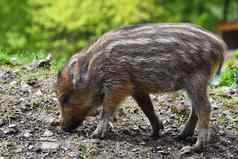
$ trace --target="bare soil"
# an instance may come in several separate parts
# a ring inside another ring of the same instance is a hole
[[[89,117],[77,131],[73,133],[65,133],[58,127],[54,125],[58,115],[57,102],[54,90],[55,75],[41,70],[31,71],[17,68],[0,67],[0,159],[4,159],[13,158],[17,159],[24,158],[35,159],[48,158],[52,159],[57,158],[69,158],[110,159],[120,158],[133,159],[159,158],[163,159],[172,158],[185,158],[196,159],[200,158],[233,159],[238,159],[238,104],[237,99],[238,93],[237,89],[230,89],[219,91],[219,89],[210,89],[209,92],[212,105],[211,128],[211,139],[210,143],[205,151],[201,153],[194,153],[184,156],[180,156],[178,152],[183,146],[195,144],[197,133],[191,138],[182,141],[178,141],[174,139],[187,118],[189,113],[189,109],[185,106],[187,102],[184,98],[184,93],[180,91],[179,93],[154,95],[151,96],[157,113],[163,122],[165,127],[160,138],[156,140],[149,138],[151,128],[147,119],[142,113],[134,101],[129,97],[126,101],[122,103],[118,115],[117,120],[113,122],[113,126],[108,133],[106,138],[102,140],[98,139],[92,139],[90,136],[96,127],[98,120],[98,116],[94,117]]]

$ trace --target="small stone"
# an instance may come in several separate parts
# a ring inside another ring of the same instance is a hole
[[[16,124],[11,124],[7,127],[11,128],[15,128],[16,126]]]
[[[15,152],[17,153],[21,153],[22,152],[22,148],[20,147],[16,149]]]
[[[53,136],[53,132],[49,131],[51,130],[46,130],[43,135],[44,137],[48,137]]]
[[[12,86],[16,86],[17,85],[17,81],[13,81],[8,85]]]
[[[22,96],[19,100],[20,102],[24,102],[25,100]]]
[[[58,98],[54,97],[53,98],[52,97],[53,101],[58,102]]]
[[[150,95],[151,99],[154,100],[158,100],[157,96],[155,95]]]
[[[41,91],[42,90],[37,90],[39,91],[35,92],[35,96],[42,96],[43,95]]]
[[[44,142],[42,143],[41,144],[39,148],[43,151],[56,150],[60,147],[60,144],[56,142]]]
[[[69,152],[68,155],[74,159],[77,159],[81,157],[79,155],[78,152]]]
[[[21,91],[25,93],[31,93],[31,86],[27,84],[23,81],[21,83]]]
[[[10,62],[12,65],[16,65],[17,64],[17,60],[16,57],[12,57],[10,60]]]
[[[32,136],[30,132],[31,131],[24,131],[26,132],[22,135],[26,138],[28,138]]]
[[[161,150],[157,152],[163,155],[168,155],[169,153],[167,151]]]
[[[48,117],[44,117],[46,118],[44,119],[46,123],[49,123],[47,124],[51,125],[55,122],[55,118],[51,116],[46,116]]]
[[[61,147],[64,151],[67,151],[71,148],[67,145],[65,147],[65,145]]]
[[[133,130],[138,131],[139,129],[140,128],[136,125],[133,125]]]
[[[139,149],[135,148],[130,151],[135,152]]]
[[[29,145],[28,148],[30,150],[31,150],[35,147],[33,145]]]
[[[19,131],[17,129],[13,128],[7,128],[3,130],[4,134],[8,135],[12,135],[17,133]]]

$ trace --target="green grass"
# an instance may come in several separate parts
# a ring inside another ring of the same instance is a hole
[[[30,64],[35,60],[37,60],[42,59],[47,57],[47,54],[43,52],[25,52],[9,53],[3,50],[0,50],[0,65],[5,65],[13,67],[21,66],[25,65]],[[68,57],[60,56],[54,56],[53,54],[53,59],[51,63],[51,66],[50,71],[55,73],[62,67],[65,62],[67,58]]]
[[[13,65],[12,61],[13,61],[14,58],[16,62],[16,65],[21,65],[30,63],[34,60],[40,59],[46,57],[46,56],[47,55],[42,52],[18,52],[13,54],[11,53],[5,52],[7,51],[0,50],[0,65]]]
[[[238,59],[238,49],[234,51],[234,58]]]
[[[231,59],[225,61],[224,63],[224,67],[223,71],[221,75],[219,86],[229,86],[238,87],[238,81],[237,77],[238,71],[238,67],[236,63],[237,63],[238,57],[238,50],[235,50],[232,54],[232,55]]]

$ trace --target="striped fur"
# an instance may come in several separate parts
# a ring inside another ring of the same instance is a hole
[[[87,114],[98,106],[102,104],[105,112],[113,112],[121,101],[127,96],[131,95],[135,97],[143,103],[143,97],[151,93],[174,91],[181,89],[185,89],[195,102],[194,106],[198,112],[202,111],[202,116],[199,124],[201,130],[207,129],[209,120],[209,104],[206,94],[206,87],[213,74],[221,69],[224,59],[223,54],[225,49],[225,45],[223,41],[215,35],[198,26],[187,24],[142,24],[119,28],[105,34],[94,43],[73,56],[64,67],[58,76],[57,83],[57,94],[61,102],[60,108],[63,122],[63,127],[77,127],[84,119]],[[194,125],[188,124],[183,136],[194,129]],[[203,137],[204,132],[198,141],[197,146],[204,144]],[[190,123],[196,123],[194,111],[192,111],[191,119]],[[154,125],[159,124],[154,120]],[[150,103],[148,97],[146,103]],[[102,128],[98,127],[97,132]],[[204,107],[199,106],[204,104]]]

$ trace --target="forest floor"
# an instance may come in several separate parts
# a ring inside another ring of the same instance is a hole
[[[160,117],[164,124],[165,128],[162,132],[161,138],[154,140],[149,138],[151,128],[148,121],[136,104],[130,97],[125,101],[121,105],[117,121],[113,122],[113,127],[108,133],[106,138],[102,140],[89,138],[96,127],[98,121],[98,117],[90,117],[79,127],[75,133],[69,133],[63,132],[60,128],[54,125],[58,115],[57,100],[54,89],[55,79],[55,75],[46,70],[28,71],[22,68],[13,68],[2,66],[0,68],[0,159],[12,159],[30,158],[35,159],[48,158],[53,159],[64,158],[69,159],[73,158],[104,159],[114,159],[118,158],[133,159],[159,158],[163,159],[172,158],[179,158],[179,151],[183,146],[195,144],[197,133],[192,137],[182,141],[177,141],[174,138],[179,132],[181,126],[187,119],[189,112],[186,106],[186,102],[183,92],[164,94],[157,94],[151,96],[157,113]],[[211,128],[211,140],[205,151],[201,153],[194,153],[180,157],[195,159],[201,158],[232,159],[238,158],[238,90],[227,88],[217,88],[209,90],[211,105],[212,103]]]

